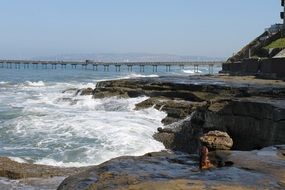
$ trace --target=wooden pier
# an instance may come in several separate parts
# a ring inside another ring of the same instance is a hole
[[[78,68],[85,69],[91,69],[95,71],[99,71],[99,66],[102,67],[105,72],[109,71],[111,66],[115,67],[115,72],[120,72],[123,66],[127,67],[127,72],[132,72],[134,66],[138,66],[140,72],[145,72],[145,67],[152,67],[152,72],[158,72],[158,67],[165,67],[165,72],[171,72],[171,67],[179,67],[182,71],[185,66],[193,66],[194,72],[197,73],[199,72],[199,66],[208,66],[209,74],[213,74],[214,70],[214,66],[221,66],[225,61],[200,61],[178,62],[121,62],[97,62],[89,60],[83,61],[46,61],[24,60],[0,60],[0,68],[13,69],[27,69],[31,68],[36,69],[52,69],[54,70],[58,68],[65,69],[67,68],[67,65],[70,65],[73,70]]]

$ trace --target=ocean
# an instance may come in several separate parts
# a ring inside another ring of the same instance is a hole
[[[93,99],[92,96],[82,96],[76,95],[74,89],[63,93],[66,89],[94,88],[98,81],[127,78],[144,77],[156,77],[164,75],[194,75],[194,67],[186,67],[182,70],[172,67],[170,72],[166,72],[164,67],[158,67],[158,72],[153,74],[152,67],[146,67],[143,73],[139,72],[139,67],[134,67],[132,72],[128,72],[126,67],[121,68],[121,72],[116,72],[112,65],[109,72],[104,72],[102,67],[97,71],[81,68],[73,69],[69,66],[65,69],[42,69],[39,64],[39,68],[17,69],[0,68],[0,156],[9,157],[15,161],[65,167],[74,166],[76,167],[99,164],[115,157],[127,155],[134,156],[142,155],[148,152],[164,150],[163,144],[154,140],[152,136],[156,131],[158,127],[164,127],[160,122],[167,114],[152,108],[138,111],[134,110],[135,104],[147,99],[147,97],[125,99],[115,98]],[[208,74],[208,67],[200,67],[199,74]],[[214,74],[222,69],[214,66]]]

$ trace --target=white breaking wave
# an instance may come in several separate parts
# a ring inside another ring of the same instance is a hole
[[[45,86],[45,83],[42,81],[35,82],[27,81],[23,84],[26,86],[35,87],[41,87]]]
[[[40,86],[41,88],[27,88],[24,86],[18,86],[11,92],[0,96],[11,106],[21,110],[18,117],[3,122],[0,129],[0,133],[5,134],[5,138],[16,139],[16,141],[5,145],[5,149],[1,150],[7,153],[11,151],[19,153],[15,156],[14,160],[23,161],[21,158],[30,157],[35,163],[66,167],[67,166],[73,166],[77,167],[82,166],[99,164],[115,157],[127,155],[139,156],[149,152],[164,150],[163,144],[153,139],[153,135],[156,131],[158,127],[162,127],[161,121],[166,115],[166,113],[158,111],[153,108],[137,111],[134,110],[136,104],[145,100],[148,97],[143,97],[128,99],[113,98],[93,99],[92,96],[75,96],[71,93],[60,93],[67,88],[79,88],[94,87],[95,83],[78,84],[55,83],[46,85],[41,81],[34,83],[30,82],[29,85]]]
[[[183,70],[184,73],[191,74],[198,74],[194,72],[194,70],[189,69],[191,70]],[[198,73],[202,73],[202,71],[198,70]]]
[[[125,77],[123,77],[124,79],[135,78],[143,78],[146,77],[144,78],[149,77],[159,77],[159,75],[152,74],[146,75],[131,73],[133,74],[130,74]]]
[[[27,161],[21,158],[17,157],[7,157],[13,161],[20,163],[27,163]]]
[[[97,82],[112,80],[128,79],[135,78],[142,78],[155,77],[159,77],[159,75],[151,74],[147,75],[132,73],[127,75],[126,76],[114,78],[107,79],[97,80]]]

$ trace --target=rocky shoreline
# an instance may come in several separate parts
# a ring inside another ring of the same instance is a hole
[[[93,92],[94,98],[102,98],[116,96],[123,98],[132,98],[142,96],[146,96],[150,98],[136,105],[136,109],[142,109],[150,107],[166,112],[168,116],[161,121],[167,126],[159,129],[154,138],[162,142],[171,152],[150,153],[140,157],[126,157],[116,158],[86,171],[80,174],[69,177],[60,185],[59,189],[181,189],[206,189],[210,188],[223,189],[257,189],[261,188],[272,189],[284,189],[285,172],[284,147],[273,145],[285,144],[285,81],[260,80],[253,77],[209,76],[142,78],[99,82]],[[226,131],[233,139],[233,151],[213,151],[209,153],[209,158],[215,167],[207,171],[200,171],[198,153],[201,143],[200,138],[203,134],[214,130]],[[258,151],[254,149],[262,149]]]
[[[269,189],[285,189],[285,146],[275,146],[285,144],[285,82],[278,80],[264,80],[251,77],[238,77],[223,75],[217,76],[196,76],[186,77],[178,76],[128,79],[99,82],[94,90],[88,88],[76,92],[81,95],[88,95],[92,94],[94,98],[103,98],[117,96],[123,98],[133,98],[146,95],[148,99],[136,105],[137,110],[153,107],[167,113],[167,117],[161,121],[166,127],[159,128],[153,138],[162,142],[169,151],[150,153],[140,157],[120,157],[99,165],[86,168],[60,168],[45,166],[18,164],[5,165],[5,162],[9,163],[6,158],[0,159],[0,177],[7,177],[13,179],[36,177],[70,176],[63,181],[58,189],[189,189],[205,189],[209,188],[228,189],[257,189],[262,187]],[[201,146],[200,137],[207,132],[216,130],[227,132],[233,140],[233,151],[213,151],[209,153],[209,158],[216,168],[205,171],[200,171],[198,153]]]
[[[218,151],[210,153],[216,158],[218,157],[224,159],[225,162],[235,164],[232,166],[203,171],[197,170],[199,163],[197,156],[179,152],[167,152],[149,153],[140,157],[124,157],[116,158],[97,166],[77,175],[69,177],[62,183],[58,189],[63,190],[77,190],[86,189],[90,190],[97,189],[167,189],[171,190],[174,189],[237,189],[285,189],[284,176],[285,174],[284,147],[272,147],[263,150],[247,152],[231,151]]]
[[[285,82],[276,80],[260,80],[253,77],[206,76],[176,77],[145,78],[99,82],[93,93],[94,98],[99,98],[117,96],[125,98],[129,98],[141,96],[147,96],[151,98],[136,105],[136,109],[142,109],[154,106],[156,109],[167,112],[167,117],[162,120],[165,125],[170,124],[153,136],[162,143],[169,149],[191,153],[197,153],[199,145],[199,136],[209,131],[218,130],[227,132],[234,140],[234,150],[248,150],[259,149],[268,146],[285,143]]]

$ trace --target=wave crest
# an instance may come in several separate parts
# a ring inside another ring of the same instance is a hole
[[[42,81],[35,82],[27,81],[24,83],[24,86],[37,87],[41,87],[45,86],[45,83]]]

